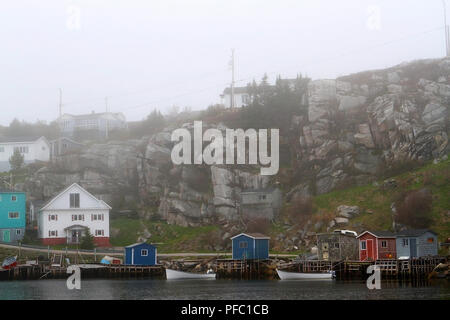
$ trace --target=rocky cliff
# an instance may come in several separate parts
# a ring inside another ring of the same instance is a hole
[[[292,126],[296,143],[289,146],[293,159],[289,169],[292,177],[290,186],[283,186],[286,202],[296,195],[303,196],[326,193],[341,186],[351,184],[366,184],[386,170],[409,161],[427,160],[443,156],[449,152],[450,59],[411,62],[387,69],[360,73],[333,80],[318,80],[310,82],[308,89],[309,115],[293,119]],[[122,200],[123,209],[130,203],[138,203],[138,210],[142,217],[158,216],[173,224],[191,226],[214,223],[218,220],[239,221],[246,218],[241,209],[241,190],[267,188],[277,182],[277,177],[260,176],[256,168],[240,166],[172,165],[170,155],[173,144],[170,140],[171,131],[177,127],[169,127],[157,134],[137,140],[91,145],[79,152],[58,157],[54,163],[40,169],[27,179],[23,188],[34,198],[49,198],[72,182],[78,182],[95,194],[110,202]],[[222,124],[209,124],[213,127],[224,129]],[[271,218],[269,214],[262,212],[262,218]],[[188,123],[183,126],[192,130],[192,124]]]

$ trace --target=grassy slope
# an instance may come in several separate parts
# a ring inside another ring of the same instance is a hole
[[[351,226],[359,226],[370,229],[387,230],[392,229],[392,222],[390,205],[402,191],[419,189],[425,187],[429,188],[432,192],[433,198],[433,205],[431,214],[433,218],[433,222],[430,227],[438,233],[441,240],[449,236],[450,232],[450,220],[447,213],[450,209],[450,159],[436,164],[428,164],[417,170],[400,175],[395,178],[399,187],[389,190],[385,190],[372,184],[360,187],[355,187],[343,190],[336,191],[315,197],[314,202],[318,209],[318,214],[322,215],[327,214],[329,215],[335,211],[336,207],[342,204],[349,205],[357,205],[362,209],[363,213],[359,216],[351,221]],[[378,184],[382,185],[383,181],[379,181]],[[374,213],[367,213],[371,211]]]
[[[143,226],[139,220],[129,219],[112,219],[110,227],[120,229],[119,233],[116,237],[112,237],[111,242],[113,246],[124,246],[134,243],[144,230],[144,225],[151,234],[150,242],[154,243],[158,243],[159,252],[164,253],[193,251],[198,252],[209,252],[213,251],[209,246],[213,244],[209,239],[216,239],[216,231],[220,230],[218,226],[186,227],[172,225],[162,222],[145,221]]]

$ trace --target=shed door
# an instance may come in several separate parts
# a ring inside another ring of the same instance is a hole
[[[4,230],[3,233],[3,241],[6,242],[10,242],[10,230]]]
[[[414,238],[412,238],[409,240],[410,244],[410,257],[417,257],[417,252],[416,239]]]
[[[367,260],[374,259],[372,260],[376,260],[374,258],[373,245],[373,241],[372,239],[368,239],[367,242]]]

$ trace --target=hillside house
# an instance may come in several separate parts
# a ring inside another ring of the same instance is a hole
[[[280,189],[276,188],[267,188],[263,189],[246,189],[241,192],[241,209],[243,217],[252,218],[265,218],[270,220],[274,218],[278,213],[282,203],[282,193]]]
[[[11,168],[9,160],[16,150],[17,150],[23,155],[25,164],[33,163],[37,161],[41,161],[48,162],[50,159],[50,145],[45,137],[19,137],[17,138],[6,138],[0,139],[0,172],[5,172],[10,170]]]

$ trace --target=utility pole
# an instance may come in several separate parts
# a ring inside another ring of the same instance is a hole
[[[109,133],[108,120],[109,122],[108,117],[108,97],[105,97],[105,104],[106,112],[105,116],[106,124],[105,122],[106,129],[105,127],[106,135],[106,140],[108,140]]]
[[[63,89],[59,88],[59,117],[63,116],[62,115],[62,90]]]
[[[235,68],[234,53],[234,49],[232,49],[231,62],[230,62],[232,74],[231,89],[230,104],[230,108],[233,109],[234,107],[234,86],[235,82],[234,78]]]
[[[447,57],[450,56],[449,38],[449,28],[447,24],[447,15],[446,4],[445,0],[442,0],[444,12],[444,19],[445,37],[446,55]]]

